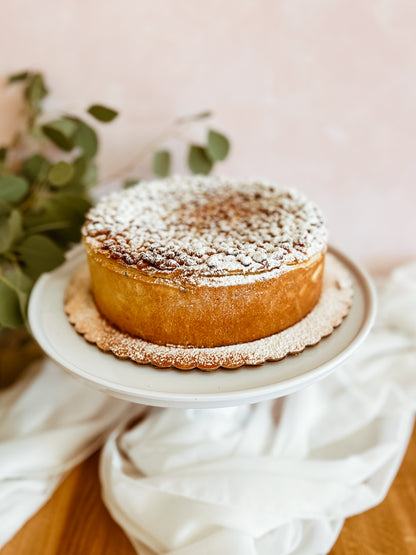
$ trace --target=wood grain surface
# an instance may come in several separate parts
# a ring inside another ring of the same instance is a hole
[[[32,518],[0,552],[0,555],[128,555],[135,553],[129,541],[117,524],[112,520],[101,500],[97,469],[98,465],[98,452],[69,474],[46,505]],[[385,500],[377,507],[347,520],[336,544],[332,550],[330,555],[414,555],[416,551],[416,428],[415,428],[402,466]]]

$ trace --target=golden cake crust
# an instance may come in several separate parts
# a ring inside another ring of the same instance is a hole
[[[321,291],[326,248],[326,230],[319,209],[302,195],[291,189],[282,189],[270,184],[199,177],[150,182],[107,198],[88,214],[83,233],[91,276],[91,285],[96,304],[104,316],[121,330],[154,343],[201,347],[212,347],[250,341],[279,332],[303,318],[317,304]]]
[[[87,246],[92,288],[97,306],[106,317],[120,329],[153,343],[203,347],[210,347],[250,341],[276,333],[290,326],[301,319],[317,304],[321,291],[325,254],[316,255],[311,259],[278,276],[264,274],[247,283],[227,284],[221,285],[221,278],[209,278],[197,285],[181,285],[165,276],[147,274],[135,268],[126,268],[99,253],[89,250]]]
[[[102,351],[109,352],[121,359],[129,359],[140,364],[150,364],[159,368],[168,368],[172,367],[182,370],[198,369],[210,371],[220,368],[232,370],[245,365],[258,365],[270,360],[274,361],[279,360],[290,354],[298,353],[308,346],[314,345],[327,336],[339,325],[347,314],[351,304],[353,291],[349,272],[338,259],[329,253],[326,257],[322,293],[316,306],[305,318],[279,333],[251,342],[211,348],[197,348],[157,345],[121,331],[113,325],[102,315],[93,299],[91,292],[90,272],[87,264],[83,262],[74,273],[67,287],[65,297],[65,309],[69,320],[74,326],[77,332],[83,335],[86,341],[93,343]]]

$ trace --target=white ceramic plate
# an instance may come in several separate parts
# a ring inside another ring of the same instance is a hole
[[[196,370],[182,371],[171,369],[156,369],[150,365],[139,365],[127,360],[119,360],[111,354],[102,352],[94,345],[88,343],[74,329],[68,321],[63,309],[65,288],[74,270],[85,258],[83,248],[76,247],[68,256],[67,260],[61,267],[41,277],[34,287],[29,303],[29,321],[33,334],[46,354],[73,376],[98,389],[125,400],[156,406],[184,408],[211,408],[233,406],[280,397],[294,392],[328,375],[357,349],[369,332],[375,318],[376,300],[374,289],[366,273],[340,251],[330,247],[330,252],[342,263],[351,276],[354,292],[353,303],[349,314],[340,326],[328,337],[297,355],[293,355],[277,362],[269,362],[257,367],[243,367],[235,371],[225,370],[206,372]]]

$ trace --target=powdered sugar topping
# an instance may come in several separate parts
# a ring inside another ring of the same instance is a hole
[[[94,248],[128,266],[134,266],[150,273],[201,276],[219,276],[235,274],[259,273],[285,267],[297,262],[301,262],[326,249],[327,233],[320,210],[316,205],[294,189],[277,187],[273,183],[198,176],[194,177],[173,177],[168,179],[145,182],[127,190],[110,195],[89,212],[83,230],[86,241]]]

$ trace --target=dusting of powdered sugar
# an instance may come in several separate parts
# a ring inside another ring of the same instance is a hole
[[[141,183],[127,190],[111,194],[89,212],[83,230],[84,239],[90,247],[123,264],[157,275],[207,277],[235,276],[287,269],[290,265],[304,261],[326,250],[327,233],[321,213],[317,206],[293,188],[281,188],[271,183],[258,181],[246,181],[214,177],[172,177],[172,178]]]
[[[65,309],[69,320],[80,334],[88,341],[97,345],[101,350],[111,352],[119,358],[128,359],[143,364],[151,364],[159,368],[172,367],[182,370],[197,368],[204,370],[215,370],[219,368],[232,369],[247,365],[258,365],[269,360],[279,360],[289,354],[301,352],[305,347],[314,345],[340,325],[350,309],[353,293],[351,280],[348,271],[333,255],[328,254],[326,260],[322,293],[317,305],[307,316],[292,326],[274,335],[250,342],[214,348],[192,348],[156,345],[120,331],[103,317],[97,308],[91,293],[89,271],[86,263],[80,266],[71,279],[66,292]]]

